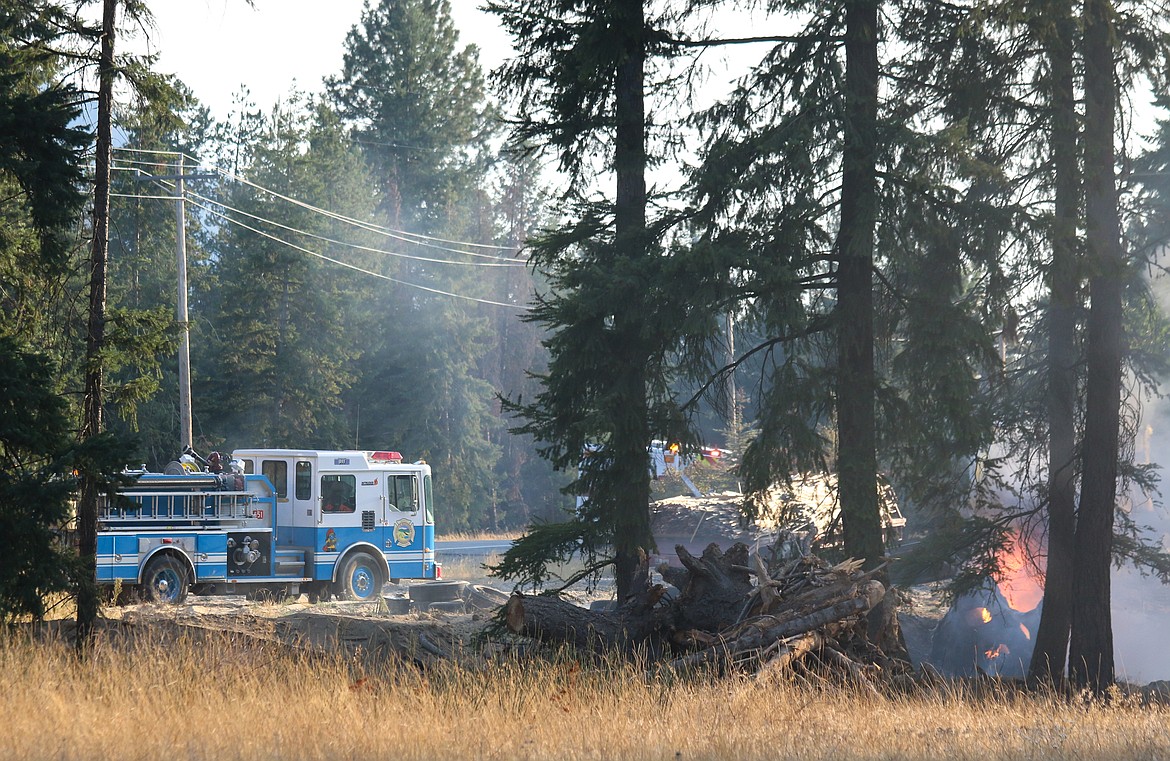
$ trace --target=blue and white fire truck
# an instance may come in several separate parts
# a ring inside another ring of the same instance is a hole
[[[226,462],[213,453],[199,468],[188,454],[161,474],[143,472],[114,499],[106,500],[100,507],[97,552],[97,583],[136,589],[149,601],[178,603],[190,592],[198,594],[308,594],[311,601],[327,600],[333,595],[352,600],[374,600],[389,579],[441,579],[441,565],[436,563],[431,469],[424,462],[405,463],[397,452],[249,449],[236,451]]]

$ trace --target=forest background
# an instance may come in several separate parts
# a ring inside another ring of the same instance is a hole
[[[321,95],[292,92],[271,109],[241,98],[227,117],[215,118],[180,81],[155,74],[150,56],[120,59],[111,192],[107,330],[108,428],[154,468],[175,457],[177,436],[174,305],[177,174],[184,179],[196,448],[251,446],[395,448],[435,466],[446,530],[512,527],[569,514],[564,488],[586,442],[609,433],[630,385],[638,386],[631,453],[657,435],[742,449],[745,485],[757,492],[797,471],[837,469],[845,446],[869,450],[859,482],[872,492],[875,467],[891,480],[941,559],[994,563],[995,550],[1032,526],[1043,533],[1058,472],[1066,487],[1104,460],[1122,479],[1107,495],[1106,548],[1170,575],[1160,538],[1113,504],[1141,504],[1156,493],[1141,405],[1157,393],[1167,362],[1164,313],[1150,288],[1165,242],[1166,137],[1151,125],[1148,145],[1132,142],[1131,99],[1166,89],[1166,9],[1157,3],[1089,3],[1083,19],[1070,3],[883,4],[880,67],[850,68],[854,13],[877,15],[878,3],[774,3],[763,16],[795,22],[801,32],[761,38],[760,63],[706,108],[691,99],[704,70],[700,50],[745,42],[717,38],[718,3],[638,3],[636,34],[614,23],[587,45],[597,19],[625,19],[631,3],[541,4],[542,15],[508,3],[492,4],[528,49],[488,85],[474,49],[460,44],[443,0],[387,1],[367,5]],[[46,390],[70,412],[86,373],[86,224],[77,212],[88,141],[77,119],[90,102],[94,58],[79,41],[93,34],[54,4],[6,0],[7,221],[0,259],[6,350],[29,365],[7,391]],[[605,78],[610,44],[632,43],[649,62],[639,87],[642,177],[639,224],[622,233],[622,139],[608,134],[624,93]],[[1095,437],[1089,411],[1095,358],[1104,345],[1125,371],[1110,445]],[[1108,28],[1108,118],[1094,119],[1100,68],[1069,30],[1094,29],[1100,11]],[[1112,198],[1119,256],[1100,257],[1100,198]],[[841,434],[860,389],[870,396],[869,432]],[[1089,340],[1095,312],[1107,302],[1121,310],[1105,343]],[[872,371],[852,384],[842,360],[860,338]],[[1057,419],[1075,443],[1055,468],[1049,452]],[[551,192],[540,154],[546,148],[570,179]],[[1067,371],[1064,415],[1052,415],[1056,370]],[[1061,151],[1071,147],[1073,183],[1062,185]],[[631,458],[620,466],[636,476],[609,488],[645,479],[645,468]],[[12,457],[43,442],[18,439],[4,450]],[[603,197],[614,172],[619,177],[617,206]],[[858,149],[869,165],[856,196]],[[145,20],[147,7],[128,1],[131,19]]]

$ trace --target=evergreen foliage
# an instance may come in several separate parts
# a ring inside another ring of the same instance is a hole
[[[382,207],[393,226],[431,233],[444,227],[452,199],[464,194],[480,179],[474,175],[473,148],[487,130],[483,78],[475,46],[459,47],[448,0],[367,0],[360,23],[348,33],[341,74],[329,81],[329,88],[339,113],[354,129],[354,135],[370,158],[380,185]]]
[[[352,306],[366,295],[354,272],[318,257],[337,257],[330,240],[338,239],[338,223],[239,183],[226,192],[228,213],[243,224],[221,226],[210,268],[211,286],[201,293],[198,306],[212,330],[202,333],[195,397],[203,435],[216,446],[339,448],[350,439],[342,395],[353,383],[360,342]],[[311,204],[370,214],[373,201],[361,156],[348,140],[335,116],[324,105],[305,109],[295,95],[266,118],[263,141],[249,147],[252,163],[245,172],[257,184]],[[297,248],[278,242],[289,239]]]
[[[20,616],[43,617],[46,598],[69,590],[77,559],[57,532],[64,528],[70,516],[72,490],[77,486],[67,457],[73,445],[68,406],[58,393],[51,362],[29,351],[11,336],[0,338],[0,549],[5,559],[0,574],[0,622],[9,622]]]
[[[538,376],[543,387],[531,400],[511,399],[506,407],[524,420],[513,432],[533,436],[541,454],[558,470],[578,473],[569,490],[584,497],[584,504],[569,518],[570,528],[535,523],[507,554],[496,572],[529,583],[548,576],[546,549],[575,541],[592,573],[613,560],[619,600],[637,592],[647,581],[647,555],[655,549],[649,527],[649,442],[658,437],[693,445],[695,439],[675,397],[674,381],[684,377],[678,363],[681,350],[717,328],[715,317],[691,309],[705,291],[683,255],[662,242],[678,219],[674,214],[651,219],[646,172],[656,159],[646,101],[661,84],[655,31],[676,21],[671,16],[651,17],[648,3],[626,0],[567,3],[550,0],[537,3],[494,2],[489,5],[515,39],[519,56],[499,71],[499,87],[513,93],[517,111],[511,143],[516,150],[532,153],[547,145],[571,180],[561,215],[570,220],[558,229],[545,230],[530,241],[530,262],[550,279],[551,291],[541,295],[527,319],[550,331],[543,343],[549,353],[548,369]],[[613,178],[615,190],[594,201],[595,183]]]
[[[81,203],[82,152],[89,142],[88,134],[74,124],[80,112],[80,94],[76,87],[54,76],[59,63],[51,46],[73,22],[64,9],[55,4],[20,0],[7,0],[0,8],[0,173],[19,186],[19,195],[28,215],[30,225],[40,239],[40,253],[45,265],[61,267],[73,242],[77,210]],[[0,248],[10,248],[8,227],[0,231]]]

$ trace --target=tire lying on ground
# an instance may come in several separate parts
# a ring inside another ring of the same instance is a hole
[[[492,587],[484,585],[469,585],[461,590],[461,596],[468,608],[483,610],[493,610],[502,606],[507,603],[509,595]]]
[[[388,612],[393,615],[401,615],[409,613],[413,602],[409,598],[395,597],[388,596],[383,598],[387,606]]]
[[[438,602],[461,601],[462,590],[470,584],[465,581],[450,581],[446,582],[432,582],[410,586],[408,593],[409,599],[414,602],[418,610],[426,610],[429,605]]]
[[[463,613],[467,612],[465,603],[461,600],[455,600],[453,601],[440,601],[429,603],[427,609],[432,612]]]

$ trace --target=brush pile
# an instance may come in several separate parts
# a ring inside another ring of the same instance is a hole
[[[833,566],[812,555],[785,562],[769,563],[742,544],[733,545],[726,553],[713,543],[697,558],[680,546],[676,549],[683,568],[661,568],[664,580],[679,590],[673,598],[662,584],[651,588],[612,611],[588,611],[554,597],[512,596],[504,610],[508,630],[548,642],[569,643],[580,649],[599,651],[616,649],[649,653],[658,668],[681,669],[704,667],[726,672],[769,674],[790,673],[820,678],[833,674],[873,690],[872,679],[900,670],[901,661],[886,654],[896,652],[899,639],[891,605],[882,605],[887,590],[872,572],[862,572],[860,561],[847,561]],[[874,637],[867,630],[876,623]]]

